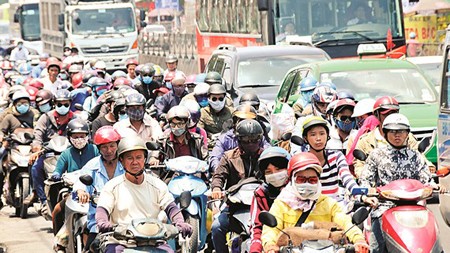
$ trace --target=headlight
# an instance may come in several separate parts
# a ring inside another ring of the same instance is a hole
[[[395,218],[396,221],[403,226],[411,228],[421,228],[425,226],[428,222],[428,211],[426,210],[420,210],[416,211],[394,211],[393,214]]]

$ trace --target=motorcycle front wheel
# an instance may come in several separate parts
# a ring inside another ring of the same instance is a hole
[[[19,208],[19,214],[22,219],[23,219],[27,218],[28,214],[28,205],[23,203],[25,199],[30,193],[30,185],[29,178],[27,177],[22,177],[17,183],[16,187],[19,199],[18,204],[18,208],[16,207],[16,215]]]
[[[182,253],[197,253],[198,251],[199,231],[199,227],[200,221],[198,216],[192,216],[192,215],[188,213],[186,214],[185,215],[185,222],[191,225],[192,229],[192,234],[188,241],[182,245],[181,250]]]

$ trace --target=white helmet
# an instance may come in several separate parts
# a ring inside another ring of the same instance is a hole
[[[353,112],[352,117],[357,117],[361,116],[365,114],[372,113],[374,104],[375,104],[375,100],[370,98],[366,98],[361,100],[356,104],[356,105]]]
[[[104,61],[99,60],[99,61],[96,62],[94,66],[95,69],[106,69],[106,65]]]
[[[383,123],[383,127],[382,125],[383,130],[410,130],[410,125],[409,121],[405,115],[398,113],[393,113],[386,117],[386,118]]]

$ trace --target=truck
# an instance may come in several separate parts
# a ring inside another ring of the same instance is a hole
[[[64,47],[76,48],[81,56],[87,61],[91,59],[100,59],[105,62],[108,71],[113,71],[119,69],[124,69],[127,59],[138,59],[138,28],[136,16],[135,0],[40,0],[39,5],[41,17],[41,36],[44,46],[44,52],[48,53],[59,58],[63,58],[63,51]],[[139,14],[139,20],[144,20],[145,14],[142,10]],[[144,21],[141,25],[145,26]]]
[[[18,39],[22,40],[24,42],[24,46],[29,49],[30,53],[35,54],[39,54],[43,52],[43,45],[41,39],[40,33],[39,0],[9,0],[10,8],[9,7],[10,13],[11,38],[15,40]]]

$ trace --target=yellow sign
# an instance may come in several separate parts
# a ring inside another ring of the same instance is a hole
[[[414,32],[416,34],[416,38],[419,42],[424,43],[432,43],[438,41],[438,37],[437,30],[438,32],[437,16],[435,15],[428,16],[418,15],[414,15],[404,18],[405,32],[406,37],[408,40],[410,32]]]

